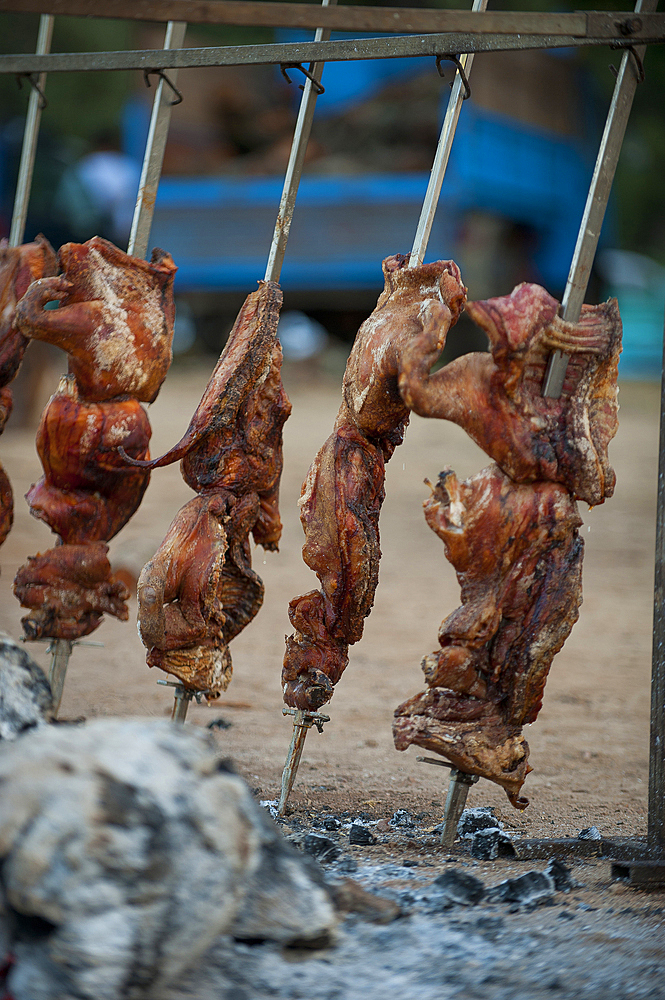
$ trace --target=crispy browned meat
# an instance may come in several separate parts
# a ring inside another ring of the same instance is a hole
[[[422,664],[429,689],[397,707],[393,728],[395,744],[401,751],[413,743],[441,754],[465,772],[489,778],[504,787],[512,804],[523,809],[529,801],[518,796],[528,770],[528,746],[521,734],[522,726],[534,721],[542,704],[544,687],[552,659],[561,648],[578,617],[582,596],[581,582],[583,543],[578,532],[581,521],[575,500],[562,485],[546,482],[517,485],[493,465],[461,483],[450,470],[444,471],[424,507],[427,522],[444,543],[447,557],[457,571],[463,605],[444,620],[439,631],[440,649],[424,658]]]
[[[328,701],[348,661],[348,645],[359,641],[374,599],[380,556],[378,519],[384,496],[385,463],[402,440],[409,415],[398,386],[406,346],[427,331],[444,346],[446,334],[464,306],[466,290],[457,267],[452,261],[440,261],[408,269],[408,257],[397,255],[383,261],[385,288],[372,314],[359,329],[346,369],[343,384],[343,400],[332,433],[314,460],[304,484],[300,500],[301,520],[306,537],[302,558],[320,579],[321,589],[291,600],[288,613],[296,632],[287,639],[282,678],[284,701],[292,707],[315,710]]]
[[[29,556],[27,563],[18,570],[14,583],[14,592],[23,607],[33,609],[22,621],[26,637],[32,639],[47,637],[72,640],[88,634],[98,627],[105,612],[124,621],[128,620],[128,610],[125,603],[130,594],[121,582],[114,580],[107,556],[109,547],[99,541],[86,545],[61,545],[36,556]]]
[[[122,444],[129,453],[142,458],[147,456],[151,431],[147,415],[138,401],[132,398],[93,403],[80,400],[74,378],[70,376],[61,378],[59,387],[43,413],[37,436],[37,448],[45,474],[26,494],[32,515],[46,522],[67,544],[107,541],[118,532],[138,508],[149,481],[150,472],[143,469],[128,469],[118,453],[118,445]]]
[[[55,275],[57,271],[57,262],[55,253],[46,238],[39,234],[34,242],[17,247],[10,247],[6,239],[0,240],[0,387],[6,386],[14,378],[22,359],[29,340],[21,333],[16,324],[16,305],[32,282],[47,276]]]
[[[400,387],[405,403],[419,415],[449,419],[463,427],[480,447],[516,482],[547,480],[563,483],[576,497],[596,506],[612,495],[616,477],[608,459],[608,446],[618,427],[617,374],[622,328],[615,298],[597,306],[584,306],[579,323],[566,323],[557,316],[559,303],[537,284],[521,284],[508,296],[467,304],[467,311],[489,336],[491,354],[471,354],[458,358],[431,376],[429,371],[441,348],[435,329],[424,329],[422,336],[411,341],[406,349]],[[549,353],[557,348],[571,355],[561,399],[544,398],[541,393]]]
[[[282,530],[277,501],[282,465],[282,427],[292,409],[281,383],[281,348],[275,336],[282,298],[278,284],[262,281],[258,290],[248,296],[186,434],[164,457],[148,462],[131,462],[144,468],[156,468],[181,459],[184,480],[199,494],[177,513],[158,552],[142,571],[139,581],[139,633],[148,651],[147,662],[177,676],[186,687],[206,691],[208,697],[217,696],[231,681],[231,660],[227,644],[254,618],[263,601],[263,583],[251,567],[250,534],[266,549],[276,550]]]
[[[95,237],[83,244],[66,243],[58,252],[63,275],[47,278],[32,286],[16,309],[17,325],[25,336],[53,344],[68,352],[70,369],[76,378],[82,397],[96,402],[127,394],[144,402],[154,402],[170,365],[174,318],[173,281],[176,268],[170,255],[159,249],[153,251],[151,263],[124,253],[108,241]],[[60,301],[59,309],[44,310],[46,303]]]

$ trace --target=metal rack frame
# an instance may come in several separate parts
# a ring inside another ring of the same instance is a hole
[[[35,54],[0,55],[0,72],[39,78],[42,90],[46,73],[103,70],[163,71],[194,67],[313,63],[399,57],[430,57],[466,53],[606,45],[616,49],[628,49],[638,61],[635,46],[665,43],[665,15],[652,12],[605,12],[545,13],[387,8],[217,0],[108,0],[101,15],[97,0],[0,0],[0,12],[41,13],[43,27]],[[209,24],[246,25],[392,33],[392,37],[352,39],[337,41],[317,40],[313,42],[191,48],[176,47],[156,50],[48,54],[45,19],[63,15]],[[665,352],[661,401],[654,609],[648,827],[647,845],[632,841],[597,842],[592,853],[615,858],[616,872],[641,885],[661,884],[665,879]],[[543,856],[543,850],[574,849],[574,841],[523,841],[524,856]],[[33,93],[26,138],[30,129],[33,161],[38,121],[37,97]],[[30,185],[30,168],[17,194],[24,212]]]

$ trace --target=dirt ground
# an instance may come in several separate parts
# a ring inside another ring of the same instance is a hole
[[[523,789],[532,802],[523,814],[511,808],[502,790],[483,779],[470,790],[469,806],[492,805],[508,830],[529,836],[574,836],[581,828],[596,825],[605,837],[638,837],[646,834],[651,640],[659,391],[657,383],[621,384],[621,426],[610,452],[618,477],[615,498],[590,512],[583,504],[585,554],[584,601],[579,622],[552,667],[541,715],[527,733],[534,770]],[[396,753],[391,738],[391,716],[396,705],[423,687],[420,658],[436,647],[437,626],[459,603],[459,589],[441,543],[425,525],[420,503],[428,493],[423,478],[433,479],[446,465],[465,476],[487,465],[487,458],[454,425],[415,418],[387,470],[386,499],[381,517],[382,564],[374,609],[328,710],[332,719],[322,734],[310,733],[292,800],[295,813],[347,811],[380,820],[402,807],[438,823],[446,790],[446,771],[417,762],[418,750]],[[294,412],[286,426],[282,506],[284,532],[279,555],[255,550],[254,565],[266,584],[265,605],[256,619],[233,643],[234,678],[228,692],[212,706],[191,706],[187,722],[201,727],[220,717],[233,725],[218,734],[221,746],[262,799],[276,799],[292,724],[281,712],[280,674],[289,599],[316,586],[316,579],[300,560],[302,537],[296,503],[308,465],[329,432],[338,406],[340,374],[291,365],[284,370]],[[130,623],[107,620],[91,638],[104,647],[79,645],[73,652],[60,715],[67,718],[118,715],[164,716],[171,713],[171,690],[157,685],[158,672],[147,668],[135,625],[136,602],[132,598]],[[50,547],[53,537],[45,526],[31,518],[22,495],[41,472],[34,445],[34,430],[13,429],[11,421],[0,443],[0,455],[15,489],[15,525],[0,554],[0,628],[19,636],[21,611],[11,591],[14,573],[27,556]],[[111,545],[112,562],[138,568],[152,555],[177,509],[191,496],[176,466],[155,472],[141,509]],[[212,367],[213,358],[175,365],[149,414],[153,427],[152,454],[160,454],[176,441],[188,423]],[[33,644],[30,652],[46,668],[45,646]],[[49,389],[58,381],[54,370]]]

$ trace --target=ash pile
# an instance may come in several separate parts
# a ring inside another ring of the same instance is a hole
[[[325,815],[277,826],[226,761],[221,759],[213,737],[203,730],[153,720],[101,719],[79,725],[48,725],[48,700],[42,691],[43,712],[27,711],[13,738],[0,740],[0,953],[0,996],[20,1000],[233,1000],[383,998],[388,988],[414,1000],[483,996],[489,998],[579,997],[580,976],[590,985],[583,996],[610,996],[617,983],[653,985],[656,965],[643,922],[615,915],[613,929],[630,947],[606,951],[598,932],[612,921],[607,912],[584,902],[584,886],[559,862],[499,880],[493,869],[510,840],[489,810],[469,810],[462,818],[459,831],[468,850],[448,858],[433,851],[421,861],[388,862],[380,854],[383,838],[434,844],[438,835],[402,809],[389,820],[371,822],[365,816]],[[498,856],[489,862],[473,858],[481,846]]]

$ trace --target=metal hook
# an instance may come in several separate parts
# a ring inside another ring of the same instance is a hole
[[[441,66],[441,60],[444,59],[454,63],[458,71],[465,91],[463,101],[471,97],[471,89],[469,83],[459,56],[453,54],[451,55],[436,55],[436,66],[439,74],[443,79],[444,73]],[[451,82],[451,89],[453,85]]]
[[[170,106],[175,106],[183,102],[183,95],[176,87],[167,75],[162,69],[148,69],[144,71],[144,78],[146,86],[149,88],[151,84],[149,79],[150,75],[156,75],[165,82],[174,94],[176,99],[170,102]]]
[[[287,83],[291,84],[292,82],[286,71],[289,69],[298,69],[309,79],[317,96],[319,96],[325,93],[325,89],[321,83],[313,76],[311,72],[300,63],[286,63],[280,65],[281,72]],[[300,84],[299,89],[304,90],[304,85]]]
[[[39,96],[39,101],[38,106],[40,111],[42,111],[48,106],[48,102],[43,91],[38,84],[34,74],[30,73],[16,74],[16,78],[19,89],[22,89],[22,79],[26,78],[31,86]]]
[[[615,42],[610,44],[610,48],[614,50],[628,50],[633,57],[637,73],[638,83],[645,83],[645,72],[642,60],[632,44],[620,42]],[[616,79],[618,76],[618,69],[612,64],[608,67]]]

